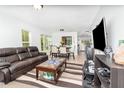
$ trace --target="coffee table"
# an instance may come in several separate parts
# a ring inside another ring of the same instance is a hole
[[[66,66],[66,59],[64,58],[60,58],[58,59],[59,58],[52,60],[53,59],[44,62],[39,65],[36,66],[36,79],[39,80],[39,79],[44,81],[56,84],[63,71],[65,70]],[[54,74],[54,79],[52,80],[47,79],[43,78],[44,77],[39,78],[39,71],[44,72],[49,72]]]

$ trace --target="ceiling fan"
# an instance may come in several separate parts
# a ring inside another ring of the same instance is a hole
[[[39,10],[42,8],[44,8],[44,6],[42,5],[33,5],[34,9]]]

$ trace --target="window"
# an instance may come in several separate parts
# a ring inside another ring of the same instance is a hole
[[[28,47],[30,45],[29,40],[29,32],[24,30],[22,30],[22,46],[24,47]]]
[[[44,40],[44,35],[41,35],[41,49],[43,52],[44,48],[44,42],[43,44]]]
[[[47,52],[50,50],[50,46],[52,41],[51,40],[51,36],[46,35],[42,34],[41,37],[41,50]]]

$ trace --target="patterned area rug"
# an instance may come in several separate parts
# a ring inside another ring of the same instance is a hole
[[[15,80],[16,81],[13,81],[5,85],[6,84],[0,83],[0,87],[3,88],[65,88],[63,87],[68,88],[82,88],[82,65],[78,64],[71,63],[67,63],[67,67],[64,72],[63,71],[61,78],[60,76],[59,80],[56,85],[41,81],[42,80],[36,80],[35,75],[35,69],[34,69],[26,74],[27,75],[23,75]]]

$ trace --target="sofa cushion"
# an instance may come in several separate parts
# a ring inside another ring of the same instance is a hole
[[[19,60],[19,59],[16,53],[16,49],[14,48],[1,48],[0,51],[0,62],[10,62],[11,63]]]
[[[27,48],[25,47],[18,47],[17,49],[16,47],[16,52],[19,53],[23,53],[28,52]]]
[[[19,58],[17,54],[13,55],[5,57],[6,62],[8,62],[12,63],[20,60],[19,59]]]
[[[41,59],[43,58],[40,56],[36,56],[38,57],[34,57],[23,60],[26,61],[30,61],[31,63],[35,63],[39,61],[43,61]]]
[[[10,73],[14,73],[18,71],[23,69],[24,68],[25,68],[30,65],[31,65],[31,62],[29,61],[22,61],[18,62],[12,63],[10,67],[9,66]]]
[[[0,62],[8,62],[12,63],[16,61],[19,61],[19,58],[17,54],[13,55],[12,55],[5,57],[0,57]]]
[[[32,47],[28,47],[28,50],[29,52],[34,51],[38,51],[38,48],[34,46],[30,46]]]
[[[30,57],[29,53],[28,52],[26,53],[22,53],[18,54],[20,60],[23,60]]]
[[[39,54],[38,48],[34,46],[29,47],[27,48],[30,55],[32,57],[38,56]]]
[[[31,56],[34,57],[38,56],[39,55],[38,51],[33,51],[35,52],[30,52]]]
[[[14,48],[1,48],[0,51],[0,57],[5,57],[11,55],[16,54],[16,49]]]
[[[0,62],[5,62],[6,61],[5,57],[0,57]]]
[[[48,55],[42,55],[41,58],[41,60],[48,58]]]

